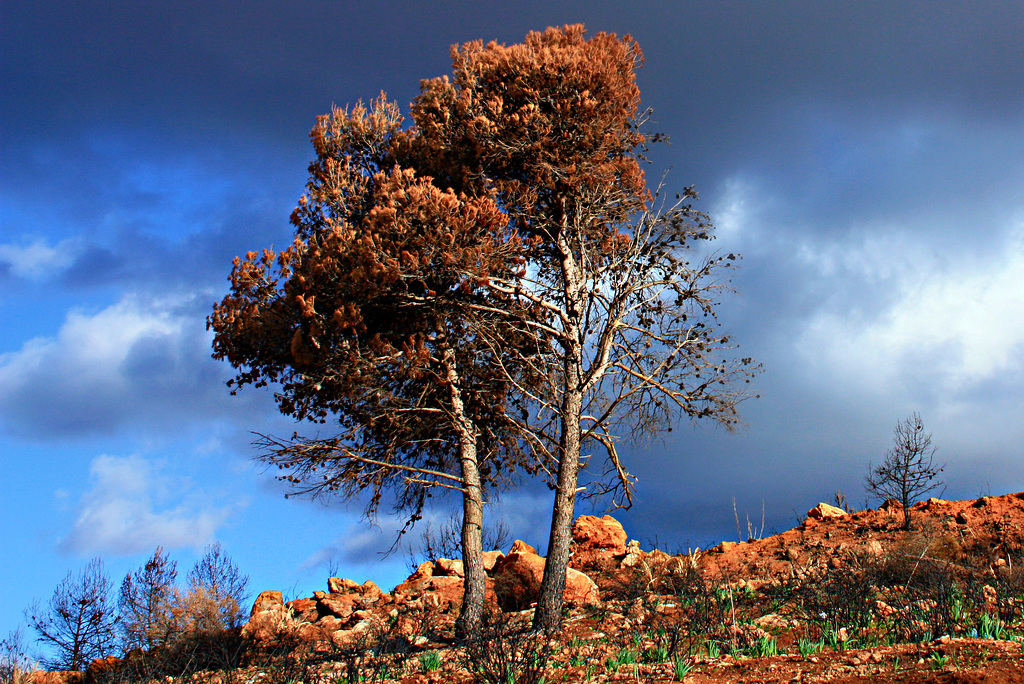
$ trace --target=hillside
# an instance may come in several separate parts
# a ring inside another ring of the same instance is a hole
[[[279,590],[260,593],[248,624],[234,632],[200,638],[157,654],[136,653],[95,662],[86,677],[91,681],[137,681],[171,674],[171,660],[193,674],[168,681],[272,682],[397,681],[405,683],[492,681],[496,683],[548,681],[837,682],[1024,682],[1024,570],[1024,497],[1024,493],[962,501],[929,500],[913,507],[913,531],[901,531],[902,509],[892,501],[875,510],[847,512],[823,503],[813,507],[800,525],[780,534],[681,555],[641,549],[612,517],[581,516],[574,525],[574,554],[566,594],[569,611],[561,637],[546,643],[527,631],[544,561],[533,548],[517,540],[507,552],[488,552],[488,598],[492,611],[482,639],[466,647],[453,645],[453,626],[461,594],[461,560],[440,559],[424,563],[404,582],[386,593],[376,585],[330,577],[323,591],[284,604]],[[34,673],[34,682],[68,681],[75,675]]]

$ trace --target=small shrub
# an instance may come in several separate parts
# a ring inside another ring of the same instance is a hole
[[[797,648],[799,653],[805,660],[809,657],[821,651],[824,645],[822,641],[816,641],[806,638],[800,638],[797,643]]]
[[[779,655],[779,650],[777,642],[775,638],[768,636],[763,636],[756,640],[751,646],[751,652],[754,657],[771,657]]]
[[[432,672],[441,668],[442,664],[442,658],[440,653],[436,651],[428,651],[419,655],[419,662],[422,668],[426,672]]]
[[[693,665],[691,661],[677,657],[674,662],[674,673],[676,680],[682,682],[687,676],[692,669]]]
[[[491,684],[537,684],[542,680],[550,654],[548,639],[533,632],[531,623],[523,618],[485,612],[479,632],[465,641],[464,655],[467,669],[474,673],[478,679]]]

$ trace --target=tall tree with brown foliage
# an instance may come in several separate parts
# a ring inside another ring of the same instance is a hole
[[[269,462],[292,471],[288,478],[304,493],[373,491],[372,510],[389,487],[415,519],[428,487],[449,487],[463,492],[467,604],[482,606],[483,567],[477,568],[481,491],[522,465],[535,473],[556,459],[554,509],[542,595],[534,623],[549,633],[559,628],[583,445],[603,449],[613,486],[594,485],[623,506],[632,502],[632,481],[615,447],[622,439],[668,429],[679,414],[734,426],[737,406],[748,394],[735,386],[756,371],[749,359],[729,360],[730,340],[715,325],[716,297],[726,288],[719,276],[737,257],[686,258],[693,245],[712,238],[711,221],[689,204],[697,195],[689,189],[669,207],[649,192],[641,165],[646,139],[635,72],[643,57],[634,40],[601,33],[588,39],[581,25],[529,34],[524,43],[511,46],[476,42],[453,48],[453,76],[426,81],[412,108],[413,127],[402,131],[396,107],[384,101],[322,119],[312,136],[319,158],[312,164],[309,192],[293,216],[297,242],[279,255],[268,251],[236,261],[231,291],[212,316],[216,355],[241,368],[238,384],[280,383],[279,403],[285,414],[322,421],[337,415],[342,433],[327,440],[268,440]]]
[[[148,651],[168,643],[173,640],[177,632],[174,616],[175,585],[177,577],[176,562],[168,558],[162,547],[158,546],[153,555],[137,571],[128,573],[121,583],[118,600],[118,608],[121,618],[120,626],[125,650],[140,648]]]
[[[517,302],[512,297],[485,289],[488,278],[514,279],[522,269],[521,244],[495,200],[486,193],[470,196],[439,185],[422,173],[415,130],[403,131],[399,109],[382,96],[371,104],[321,117],[311,135],[316,154],[306,191],[291,219],[297,233],[293,245],[279,253],[267,250],[235,260],[231,292],[216,308],[208,324],[215,330],[214,357],[227,359],[239,369],[235,386],[276,384],[280,411],[297,419],[337,423],[337,432],[328,438],[264,438],[264,461],[288,472],[284,477],[300,495],[357,497],[369,492],[368,515],[375,514],[386,493],[393,492],[398,506],[414,523],[434,487],[462,493],[465,594],[459,625],[466,632],[479,623],[484,603],[481,533],[485,489],[506,483],[520,463],[525,436],[507,412],[511,382],[497,358],[516,348],[522,355],[537,340],[505,321]]]
[[[716,296],[725,288],[718,275],[735,261],[735,255],[687,261],[692,245],[713,238],[710,221],[688,203],[697,196],[689,188],[676,204],[656,210],[641,167],[646,140],[635,73],[643,58],[639,46],[628,36],[600,33],[588,39],[581,25],[529,34],[524,43],[510,46],[474,42],[453,49],[454,77],[428,81],[413,108],[420,146],[434,151],[431,173],[468,192],[494,192],[522,240],[529,267],[514,278],[490,277],[488,288],[512,297],[537,315],[521,324],[545,341],[546,354],[516,357],[510,367],[530,367],[540,384],[516,387],[538,407],[535,431],[550,438],[558,461],[555,501],[541,598],[534,624],[550,633],[559,629],[583,446],[591,443],[604,451],[619,503],[630,504],[632,479],[618,457],[618,440],[669,428],[678,415],[710,419],[730,428],[736,423],[736,405],[748,395],[741,387],[756,370],[749,359],[727,360],[718,355],[731,348],[728,336],[715,329]]]

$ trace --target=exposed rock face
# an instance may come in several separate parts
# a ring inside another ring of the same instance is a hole
[[[570,561],[571,567],[598,574],[617,567],[627,552],[626,544],[627,536],[621,524],[610,516],[599,517],[585,515],[579,517],[574,523],[572,528],[573,542],[572,557]],[[642,558],[642,552],[640,557],[631,558],[630,563],[637,564]],[[638,545],[635,550],[640,551]]]
[[[463,561],[459,560],[446,559],[442,558],[435,561],[434,575],[464,577],[465,575]]]
[[[283,596],[281,592],[276,590],[268,590],[260,593],[256,599],[249,615],[253,615],[276,606],[283,606]]]
[[[510,554],[518,552],[526,552],[531,553],[535,555],[539,555],[538,550],[526,543],[520,540],[516,540],[513,544],[510,550]]]
[[[501,550],[493,550],[483,553],[483,561],[485,572],[491,572],[500,560],[506,556]]]
[[[621,524],[610,516],[606,515],[600,518],[594,516],[582,515],[574,523],[572,529],[572,535],[578,550],[601,549],[607,549],[614,555],[621,556],[626,553],[627,534]]]

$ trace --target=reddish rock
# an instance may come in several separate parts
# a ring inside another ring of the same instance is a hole
[[[299,598],[287,603],[286,607],[291,610],[296,619],[300,621],[313,622],[317,619],[318,615],[316,606],[318,602],[313,598]]]
[[[359,598],[357,595],[345,594],[331,594],[322,598],[317,600],[317,611],[320,616],[334,615],[343,619],[348,619],[359,606]]]
[[[521,540],[515,540],[511,548],[509,554],[523,552],[531,553],[535,555],[539,555],[538,550]]]
[[[378,585],[371,580],[367,580],[360,587],[359,591],[364,599],[364,603],[368,602],[375,602],[385,595]]]
[[[294,625],[289,611],[281,604],[276,604],[259,611],[254,612],[247,623],[241,627],[241,637],[264,644],[270,644],[275,642]]]
[[[496,566],[492,574],[495,580],[495,589],[499,603],[506,610],[522,610],[538,600],[546,559],[534,553],[514,551],[501,560]],[[597,585],[585,574],[570,567],[567,572],[566,585],[563,597],[566,602],[572,605],[593,605],[599,598]]]
[[[627,568],[637,566],[644,558],[644,552],[640,549],[639,542],[635,540],[631,540],[627,546],[625,552],[625,556],[620,562],[620,567]]]
[[[266,590],[259,594],[254,603],[250,613],[251,616],[268,609],[283,606],[283,597],[282,592],[275,590]]]
[[[609,515],[599,518],[595,516],[581,515],[574,523],[572,529],[572,535],[578,549],[606,549],[613,555],[620,556],[626,553],[627,536],[621,524]]]
[[[465,574],[463,561],[459,560],[445,559],[437,559],[434,563],[434,570],[435,576],[441,576],[452,577],[450,576],[463,577]]]
[[[88,666],[85,672],[85,680],[96,682],[107,673],[115,672],[120,666],[123,660],[112,655],[105,656],[107,657],[94,659]]]
[[[332,577],[328,579],[328,590],[330,594],[358,593],[362,587],[352,579]]]
[[[848,513],[842,509],[825,503],[820,503],[808,511],[807,516],[812,519],[824,522],[838,520],[849,517]]]
[[[489,573],[493,570],[495,566],[505,555],[501,550],[493,550],[483,553],[483,560],[485,571]]]

